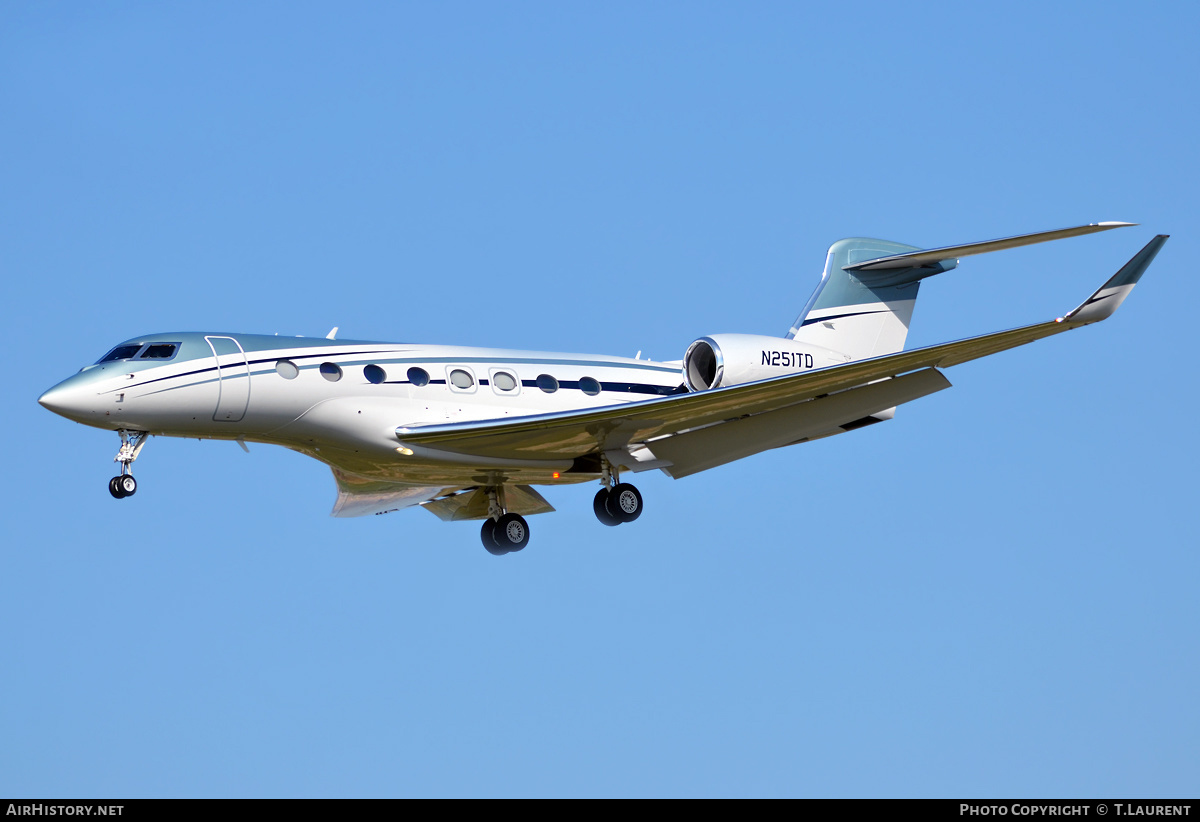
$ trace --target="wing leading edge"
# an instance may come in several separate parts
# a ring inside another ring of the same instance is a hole
[[[758,432],[748,432],[746,447],[761,446],[742,454],[733,437],[722,440],[731,459],[804,439],[801,404],[809,403],[815,413],[818,401],[838,392],[857,394],[864,401],[853,407],[879,406],[877,411],[949,386],[937,371],[906,380],[905,385],[870,397],[862,393],[874,383],[971,361],[1108,318],[1120,305],[1169,237],[1159,234],[1087,300],[1061,318],[1001,332],[747,384],[602,408],[491,421],[479,421],[398,428],[395,435],[404,446],[432,457],[442,454],[460,460],[465,456],[496,460],[564,461],[645,443],[656,456],[672,453],[681,458],[688,436],[698,445],[697,429],[769,414]],[[677,466],[679,477],[710,466],[697,463]],[[787,429],[789,418],[797,427]]]

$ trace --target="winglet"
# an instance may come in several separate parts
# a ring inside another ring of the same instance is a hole
[[[1085,302],[1063,317],[1061,321],[1081,325],[1105,320],[1115,312],[1144,273],[1164,244],[1170,235],[1157,235]]]

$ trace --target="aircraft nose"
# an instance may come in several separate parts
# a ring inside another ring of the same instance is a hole
[[[89,403],[94,400],[94,392],[89,391],[71,377],[43,393],[38,399],[39,404],[51,411],[72,420],[81,421],[89,410]]]

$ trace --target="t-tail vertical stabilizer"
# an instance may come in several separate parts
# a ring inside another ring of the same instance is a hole
[[[913,246],[870,238],[850,238],[836,241],[829,249],[821,282],[787,336],[799,342],[813,344],[842,353],[853,361],[901,351],[904,346],[920,283],[914,279],[898,283],[870,282],[871,278],[861,278],[847,269],[858,263],[920,250]],[[953,260],[947,268],[936,262],[927,275],[947,270],[955,264]]]
[[[1133,225],[1122,221],[1092,224],[962,245],[923,250],[916,247],[878,239],[850,238],[837,241],[829,249],[821,282],[788,334],[787,338],[840,352],[854,361],[903,351],[921,279],[956,268],[958,258]]]

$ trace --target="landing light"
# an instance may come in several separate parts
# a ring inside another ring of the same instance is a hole
[[[410,449],[404,446],[400,446],[395,449],[399,454],[406,456],[412,456],[414,452]]]

